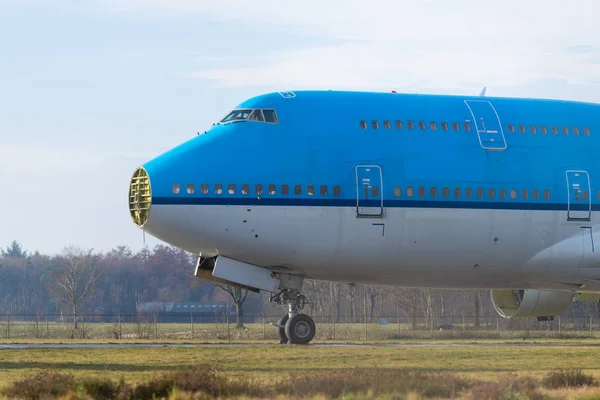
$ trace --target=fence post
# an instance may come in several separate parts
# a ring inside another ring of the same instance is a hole
[[[121,321],[121,317],[120,313],[118,317],[119,333],[119,339],[122,339],[122,328]]]
[[[592,313],[589,314],[590,322],[590,337],[593,337],[593,318]]]
[[[191,332],[191,337],[193,341],[194,338],[194,324],[193,315],[194,314],[190,313]]]
[[[336,317],[334,317],[333,322],[333,339],[335,342],[336,338]]]
[[[230,334],[229,317],[229,312],[227,312],[226,315],[227,332],[227,333],[229,344],[231,341]]]
[[[12,315],[8,314],[7,315],[7,335],[9,340],[11,338],[10,327],[10,316]]]
[[[365,313],[365,322],[364,326],[365,340],[368,340],[367,323],[367,317]]]
[[[466,329],[465,321],[465,317],[463,314],[462,319],[462,323],[463,331],[467,330]]]
[[[157,340],[157,318],[155,313],[154,315],[154,320],[155,340]]]
[[[46,338],[49,338],[49,327],[48,314],[46,311]]]
[[[263,332],[263,340],[267,339],[266,338],[266,332],[265,321],[265,317],[263,314],[262,318]]]
[[[496,319],[497,333],[498,335],[499,333],[499,318],[497,315]]]

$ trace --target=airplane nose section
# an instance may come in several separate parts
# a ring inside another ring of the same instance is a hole
[[[152,198],[152,193],[149,175],[144,167],[140,167],[135,170],[130,183],[129,192],[129,209],[132,220],[137,226],[142,227],[147,221],[150,214]]]

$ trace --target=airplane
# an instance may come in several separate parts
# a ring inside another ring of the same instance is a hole
[[[275,324],[281,343],[308,344],[317,332],[313,318],[300,312],[308,300],[301,292],[306,278],[361,284],[413,287],[489,289],[495,310],[503,317],[548,320],[565,311],[573,300],[597,300],[600,284],[600,194],[600,162],[600,105],[573,101],[492,97],[471,96],[332,91],[289,91],[264,94],[242,102],[204,132],[136,168],[129,186],[129,210],[135,225],[157,238],[199,256],[195,276],[255,291],[270,292],[272,301],[287,306],[287,313]]]

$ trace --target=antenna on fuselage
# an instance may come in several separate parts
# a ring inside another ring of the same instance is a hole
[[[485,97],[487,87],[484,87],[481,91],[479,96],[481,97]]]

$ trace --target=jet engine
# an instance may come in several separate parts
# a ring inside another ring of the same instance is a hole
[[[494,308],[499,315],[505,318],[527,318],[536,317],[540,320],[549,320],[565,311],[573,300],[574,293],[566,291],[538,290],[531,289],[521,290],[491,290],[491,297]]]

